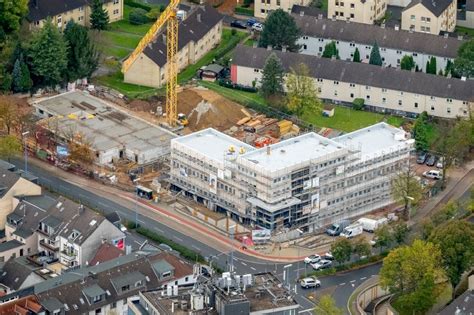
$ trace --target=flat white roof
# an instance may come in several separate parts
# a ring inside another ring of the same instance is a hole
[[[276,171],[311,160],[321,158],[340,150],[345,149],[343,145],[315,133],[309,133],[289,139],[270,145],[270,154],[268,154],[268,148],[266,147],[247,153],[241,156],[242,159],[245,159],[259,166],[260,168],[271,172]]]
[[[406,132],[400,129],[383,122],[376,124],[332,139],[350,148],[360,150],[363,159],[366,156],[371,156],[378,153],[387,152],[391,149],[395,148],[398,146],[405,146],[407,140],[405,136]]]
[[[227,135],[212,128],[208,128],[188,135],[173,139],[172,142],[180,143],[192,150],[205,156],[210,159],[220,162],[224,162],[224,156],[228,153],[230,148],[233,147],[235,152],[239,152],[240,148],[244,148],[246,152],[255,150],[255,148],[245,143]]]

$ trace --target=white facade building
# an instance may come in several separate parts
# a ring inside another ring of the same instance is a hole
[[[336,220],[361,215],[392,203],[390,192],[390,180],[407,161],[414,141],[407,138],[404,131],[384,123],[380,123],[331,140],[314,133],[309,133],[260,149],[253,148],[244,143],[212,129],[204,130],[172,140],[170,181],[176,190],[183,190],[186,195],[216,211],[223,212],[244,223],[271,229],[275,229],[287,226],[298,226],[310,231],[331,223]]]
[[[385,66],[397,68],[405,55],[412,56],[415,63],[421,71],[426,72],[426,65],[432,56],[436,58],[437,71],[444,71],[448,62],[453,62],[457,55],[458,48],[466,41],[451,37],[419,33],[380,26],[330,20],[311,16],[294,14],[293,16],[302,34],[298,42],[301,47],[300,53],[310,55],[321,56],[327,44],[334,41],[339,52],[340,59],[352,61],[356,47],[364,64],[369,62],[370,53],[375,42],[379,45],[381,56]]]

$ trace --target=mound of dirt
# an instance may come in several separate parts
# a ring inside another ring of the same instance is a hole
[[[221,131],[225,131],[236,124],[241,119],[246,115],[240,110],[244,107],[223,97],[212,91],[200,88],[193,88],[184,90],[178,94],[178,113],[184,113],[188,118],[189,123],[188,127],[193,131],[195,131],[211,127]]]

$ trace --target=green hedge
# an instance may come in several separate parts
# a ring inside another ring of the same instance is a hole
[[[235,13],[238,14],[242,15],[253,16],[254,14],[254,10],[250,8],[238,7],[235,8]]]
[[[169,246],[174,250],[180,253],[181,256],[186,259],[193,262],[197,262],[207,264],[207,263],[202,255],[196,252],[191,250],[184,246],[173,241],[172,240],[158,234],[147,229],[139,226],[136,230],[138,233],[153,241],[157,243],[163,243]]]
[[[142,3],[136,2],[133,0],[125,0],[124,4],[131,7],[135,8],[139,8],[144,10],[148,12],[153,8],[147,5]]]

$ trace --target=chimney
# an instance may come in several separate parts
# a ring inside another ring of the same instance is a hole
[[[200,22],[201,22],[201,13],[198,13],[197,16],[197,21]]]
[[[267,51],[271,51],[272,50],[272,46],[271,45],[267,45]]]
[[[266,148],[267,155],[270,155],[271,154],[271,150],[270,145],[267,145]]]
[[[304,11],[300,11],[300,16],[304,16]]]

